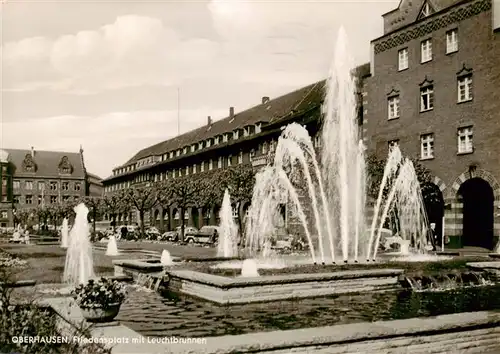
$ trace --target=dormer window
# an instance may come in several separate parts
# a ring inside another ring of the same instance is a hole
[[[192,144],[194,145],[191,145],[191,152],[197,151],[196,150],[196,144]]]
[[[245,137],[249,136],[249,129],[250,129],[249,127],[245,127],[243,131],[243,136]]]
[[[184,147],[182,150],[183,155],[184,154],[187,154],[188,150],[188,147]]]
[[[268,150],[268,146],[267,142],[264,142],[262,146],[262,154],[267,154]]]
[[[224,134],[223,137],[223,143],[228,141],[228,134]]]
[[[33,159],[33,157],[29,152],[25,157],[22,164],[23,170],[23,171],[28,172],[36,172],[36,165]]]
[[[239,138],[239,130],[235,130],[233,133],[233,139],[236,140]]]
[[[211,146],[211,139],[207,139],[206,142],[206,146],[207,148]]]
[[[203,141],[198,144],[198,148],[199,150],[203,149],[204,145],[204,142]]]
[[[426,2],[424,3],[417,18],[417,20],[419,20],[427,17],[434,13],[434,9],[431,6],[428,1],[424,1]]]
[[[220,140],[220,136],[216,136],[214,139],[214,145],[215,145],[219,144]]]
[[[63,156],[60,162],[58,167],[59,169],[59,173],[62,174],[71,174],[73,169],[71,165],[67,156]]]
[[[174,151],[172,151],[170,152],[169,153],[170,158],[174,158]]]
[[[261,133],[261,123],[257,124],[255,126],[255,134],[257,134]]]

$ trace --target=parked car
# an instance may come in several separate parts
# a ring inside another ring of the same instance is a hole
[[[167,231],[161,235],[161,239],[167,241],[174,242],[178,242],[179,240],[179,233],[176,231]]]
[[[187,232],[185,237],[185,241],[189,243],[215,244],[218,242],[219,234],[220,236],[220,231],[219,227],[215,226],[203,226],[199,231],[193,232]]]
[[[145,230],[146,238],[150,240],[158,240],[160,237],[161,239],[161,234],[157,228],[155,227],[150,227]]]

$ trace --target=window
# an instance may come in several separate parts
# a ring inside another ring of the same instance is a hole
[[[182,150],[180,149],[179,148],[176,152],[176,155],[177,157],[181,155]]]
[[[15,195],[14,197],[13,195],[13,203],[15,204],[19,204],[20,202],[20,197],[19,195]]]
[[[56,204],[57,202],[57,196],[50,196],[50,203],[52,204]]]
[[[191,147],[191,152],[194,152],[196,149],[196,144],[193,144]]]
[[[2,186],[5,187],[6,187],[8,183],[8,179],[4,177],[3,179],[2,177]]]
[[[192,167],[192,173],[195,174],[196,174],[197,170],[197,167],[195,163]]]
[[[473,152],[473,130],[472,126],[468,126],[470,127],[466,127],[460,128],[458,130],[458,153],[469,153]]]
[[[446,54],[452,53],[458,51],[458,29],[454,29],[449,31],[446,33]]]
[[[421,63],[424,63],[432,60],[432,43],[431,39],[428,39],[421,42]]]
[[[69,182],[62,182],[61,189],[65,191],[69,190]]]
[[[422,17],[426,17],[430,15],[432,13],[431,10],[430,5],[426,2],[423,6],[421,11],[421,15]]]
[[[70,200],[70,196],[66,195],[62,197],[63,202],[68,202]]]
[[[25,196],[26,204],[33,204],[33,196],[31,195],[27,195]]]
[[[38,183],[38,190],[44,190],[45,188],[45,183],[40,181]]]
[[[421,159],[429,159],[434,157],[434,135],[432,134],[426,134],[421,136]]]
[[[433,109],[434,97],[433,86],[427,86],[429,87],[422,88],[420,92],[421,100],[420,106],[420,110],[421,112],[428,111]]]
[[[408,48],[404,48],[398,51],[398,70],[401,71],[406,69],[409,67],[408,62]]]
[[[169,152],[169,156],[170,158],[174,158],[174,151],[170,151],[172,152]]]
[[[211,158],[209,161],[209,170],[212,170],[213,168],[213,161]]]
[[[185,174],[186,176],[189,175],[189,166],[186,166],[185,170]]]
[[[201,162],[200,167],[200,172],[204,172],[205,168],[205,163],[203,162]]]
[[[8,215],[7,211],[3,210],[0,212],[0,218],[5,219],[9,218],[8,217]]]
[[[33,188],[33,182],[31,181],[26,181],[25,184],[25,189],[28,190],[32,190]]]
[[[232,155],[229,155],[227,159],[227,165],[229,168],[232,164]]]
[[[54,181],[50,182],[49,186],[50,188],[50,190],[57,190],[57,182],[52,182]]]
[[[270,152],[274,152],[275,150],[275,141],[273,140],[271,140],[269,146],[269,148]]]
[[[241,150],[238,156],[238,164],[242,164],[243,162],[243,153]]]
[[[220,144],[219,143],[220,137],[218,136],[217,135],[214,139],[214,145]]]
[[[251,149],[250,154],[250,160],[252,160],[255,156],[255,152],[256,154],[255,149]]]
[[[263,142],[262,149],[262,154],[266,154],[268,150],[268,146],[266,142],[264,144]]]
[[[468,101],[472,100],[472,75],[469,75],[458,78],[458,91],[457,89],[458,97],[458,101],[459,103]]]
[[[397,146],[399,146],[399,139],[396,139],[388,141],[388,145],[389,149],[391,149]]]
[[[229,134],[224,134],[223,137],[223,142],[227,142],[228,140]]]
[[[80,191],[81,189],[81,183],[79,182],[75,182],[74,189],[76,191]]]
[[[223,162],[222,157],[219,157],[218,160],[218,168],[222,168]]]
[[[392,119],[399,118],[400,114],[400,105],[399,107],[400,100],[399,96],[395,96],[388,98],[388,120]]]
[[[14,180],[13,183],[13,188],[15,189],[19,189],[20,187],[20,181],[16,180]]]

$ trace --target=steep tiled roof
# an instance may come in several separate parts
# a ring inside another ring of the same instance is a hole
[[[85,176],[84,167],[82,163],[81,155],[78,153],[53,151],[39,151],[35,150],[33,160],[36,165],[36,171],[35,176],[44,177],[52,177],[57,178],[61,176],[59,173],[59,165],[63,157],[66,156],[73,169],[70,177],[79,178],[84,178]],[[8,161],[13,164],[15,168],[14,175],[17,176],[33,176],[33,173],[23,171],[23,162],[26,156],[27,155],[31,155],[31,150],[15,149],[3,149],[9,154]]]
[[[266,123],[279,119],[294,111],[302,111],[308,105],[314,103],[308,97],[317,97],[325,81],[321,81],[269,101],[267,103],[258,105],[239,113],[235,113],[233,119],[230,117],[215,121],[210,126],[206,125],[173,138],[146,148],[140,151],[125,164],[126,165],[146,157],[154,155],[159,155],[180,148],[241,128],[261,122]]]
[[[235,113],[233,117],[227,117],[223,119],[215,121],[210,125],[205,125],[194,130],[190,131],[171,139],[164,141],[141,150],[122,166],[126,166],[144,158],[156,155],[156,156],[203,141],[216,136],[252,125],[259,123],[275,123],[282,119],[286,118],[290,115],[306,111],[319,105],[323,100],[325,80],[312,84],[248,109],[242,112]],[[362,78],[370,74],[370,63],[357,66],[353,72],[356,77]],[[147,169],[151,166],[144,166],[143,168]]]

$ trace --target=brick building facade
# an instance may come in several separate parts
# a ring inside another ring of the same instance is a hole
[[[13,227],[15,213],[19,210],[33,209],[41,205],[57,204],[66,201],[75,201],[88,194],[91,188],[85,167],[82,149],[78,152],[37,151],[31,147],[31,150],[11,149],[0,149],[0,178],[2,182],[0,197],[0,227]]]
[[[387,154],[389,145],[398,143],[404,155],[420,158],[422,164],[433,172],[435,183],[443,195],[444,231],[451,247],[477,246],[493,249],[500,236],[500,8],[498,1],[484,0],[456,1],[452,0],[418,1],[402,0],[398,8],[384,15],[384,35],[372,41],[371,77],[365,81],[363,131],[368,150],[383,159]],[[440,220],[432,220],[440,226]]]

